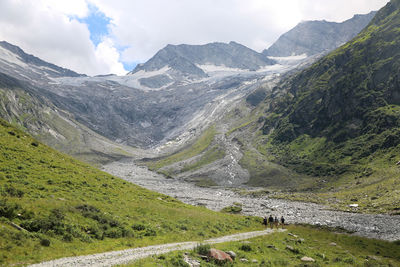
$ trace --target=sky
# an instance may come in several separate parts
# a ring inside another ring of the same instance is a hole
[[[203,44],[213,42],[224,42],[235,41],[245,45],[259,52],[267,48],[283,34],[304,20],[323,20],[341,22],[350,18],[355,14],[364,14],[382,7],[390,0],[337,0],[333,1],[323,0],[34,0],[0,0],[0,39],[21,47],[25,52],[62,67],[68,68],[80,73],[95,75],[112,73],[122,75],[133,69],[135,65],[146,61],[168,44]]]

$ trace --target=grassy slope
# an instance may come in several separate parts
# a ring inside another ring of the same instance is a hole
[[[312,228],[307,226],[289,226],[287,232],[279,233],[275,233],[267,236],[250,239],[250,243],[238,242],[233,242],[214,245],[215,248],[225,251],[233,251],[238,255],[233,265],[224,265],[227,266],[396,266],[400,265],[400,242],[393,243],[377,240],[369,239],[343,234],[334,233],[328,230]],[[143,267],[158,266],[174,267],[177,266],[187,266],[182,263],[182,252],[177,252],[164,255],[158,256],[138,261],[127,266],[139,266]],[[316,262],[305,264],[300,259],[304,256],[312,257]],[[201,261],[201,266],[220,266],[211,262]],[[199,260],[198,256],[194,251],[190,251],[190,256]],[[292,252],[286,249],[286,245],[294,248],[297,252]],[[240,262],[242,258],[246,259],[250,262]],[[276,248],[268,248],[269,244]],[[252,260],[257,260],[257,263],[252,263]],[[289,235],[289,233],[296,235],[297,237]]]
[[[0,120],[0,237],[0,264],[25,264],[65,256],[84,254],[173,241],[194,240],[257,228],[259,223],[257,218],[249,218],[213,212],[203,208],[184,204],[170,197],[147,190],[121,180],[75,160],[70,157],[55,151],[40,143],[21,131]],[[30,231],[19,231],[11,226],[10,221]]]

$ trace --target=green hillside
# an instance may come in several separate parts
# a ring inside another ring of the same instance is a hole
[[[170,197],[144,189],[107,174],[56,151],[46,146],[0,119],[0,264],[15,264],[19,265],[66,256],[84,254],[173,241],[195,240],[258,228],[260,224],[259,219],[213,212],[201,207],[195,207],[184,204]]]
[[[322,187],[333,194],[324,195],[323,198],[336,197],[347,201],[361,202],[361,209],[373,211],[390,211],[400,205],[400,185],[398,181],[399,169],[396,165],[400,158],[400,0],[393,0],[380,10],[368,26],[354,39],[314,64],[309,68],[283,80],[263,102],[268,106],[262,130],[264,143],[258,147],[261,152],[274,162],[294,170],[298,173],[314,177],[324,177],[323,182],[309,189],[314,191]]]

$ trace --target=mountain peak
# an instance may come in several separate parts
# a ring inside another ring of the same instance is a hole
[[[262,52],[263,54],[268,56],[283,57],[306,54],[310,56],[321,53],[330,51],[345,43],[355,37],[361,30],[367,26],[377,12],[373,11],[363,15],[355,15],[350,19],[340,23],[323,20],[303,21],[286,33],[280,36],[278,40],[270,47]]]
[[[233,41],[229,42],[229,43],[217,42],[200,45],[190,45],[186,44],[174,45],[169,44],[155,54],[152,58],[142,65],[138,65],[132,72],[128,74],[133,74],[143,69],[146,72],[159,70],[165,67],[170,67],[172,71],[178,72],[186,76],[203,77],[207,76],[202,69],[197,66],[202,65],[212,65],[251,70],[256,70],[265,66],[274,64],[274,61],[269,59],[263,55],[243,45]]]
[[[35,66],[41,68],[45,67],[46,69],[45,71],[50,73],[54,76],[73,77],[84,76],[81,74],[79,74],[71,70],[57,66],[51,63],[49,63],[39,58],[32,55],[26,53],[19,47],[5,41],[0,41],[0,47],[7,50],[19,58],[19,60],[23,63]]]

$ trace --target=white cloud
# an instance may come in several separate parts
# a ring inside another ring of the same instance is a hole
[[[124,69],[123,64],[119,62],[119,60],[120,56],[111,39],[107,38],[97,45],[96,49],[95,54],[99,62],[98,63],[102,65],[109,66],[109,73],[113,73],[115,74],[122,75],[126,74],[127,71]]]
[[[227,42],[233,40],[260,51],[271,45],[279,36],[293,27],[302,20],[326,19],[332,21],[342,21],[351,17],[357,13],[364,13],[381,8],[389,0],[339,0],[333,1],[311,0],[200,0],[145,0],[39,0],[35,1],[23,0],[0,0],[0,38],[20,46],[26,51],[53,63],[83,73],[89,74],[124,73],[121,62],[144,62],[167,44],[201,44],[217,41]],[[91,41],[88,27],[71,17],[84,17],[88,15],[88,3],[94,4],[113,22],[109,25],[110,33],[96,48]],[[127,47],[121,52],[115,47]]]
[[[72,18],[73,16],[82,17],[86,16],[88,11],[86,0],[50,1],[52,0],[30,1],[0,0],[0,40],[4,40],[19,46],[27,52],[57,65],[71,69],[78,72],[91,75],[102,74],[106,74],[114,72],[123,73],[120,67],[119,56],[116,56],[117,50],[111,46],[112,42],[101,43],[98,47],[94,46],[90,39],[90,33],[86,25]]]
[[[162,0],[116,0],[112,1],[104,0],[91,0],[108,16],[113,19],[114,24],[111,28],[112,36],[116,43],[130,47],[122,53],[122,59],[126,61],[145,61],[167,44],[178,44],[182,43],[195,44],[200,44],[217,41],[227,42],[233,40],[260,51],[270,46],[280,35],[289,30],[302,20],[326,19],[332,21],[342,21],[350,18],[355,14],[363,14],[380,8],[389,0],[340,0],[332,1],[310,0],[278,0],[274,1],[266,0],[204,0],[200,1]]]

